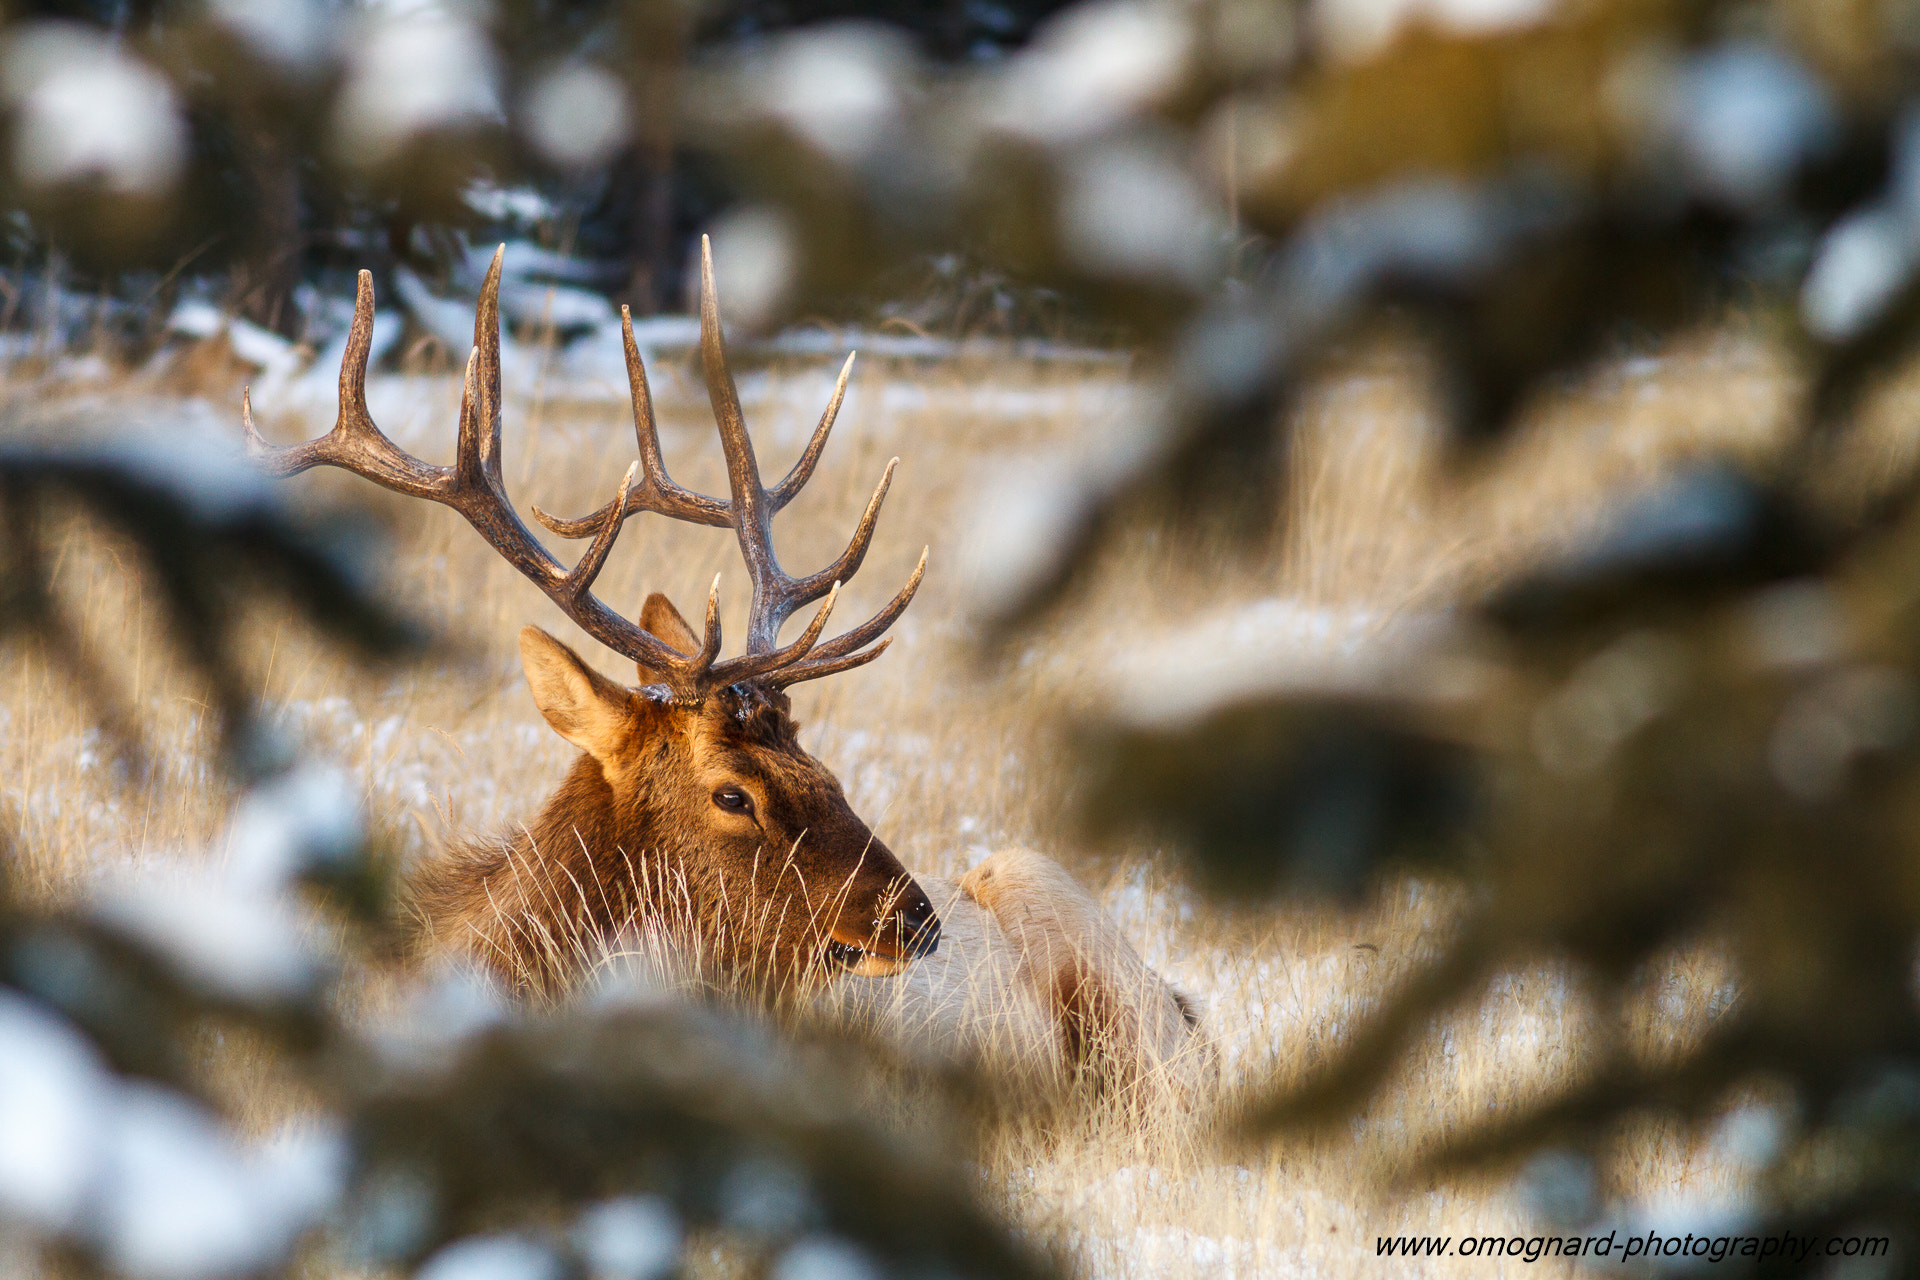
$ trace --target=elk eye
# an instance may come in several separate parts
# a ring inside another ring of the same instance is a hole
[[[714,791],[712,798],[714,803],[719,807],[728,811],[746,813],[752,811],[752,800],[740,789],[729,787]]]

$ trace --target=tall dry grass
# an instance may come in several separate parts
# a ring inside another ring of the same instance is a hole
[[[793,691],[806,746],[838,771],[854,806],[914,871],[956,878],[987,850],[1015,843],[1048,848],[1083,877],[1151,964],[1204,1002],[1227,1082],[1298,1072],[1322,1059],[1449,925],[1452,898],[1445,885],[1397,882],[1362,907],[1226,912],[1191,896],[1146,849],[1108,860],[1076,847],[1058,820],[1072,782],[1059,765],[1063,722],[1101,700],[1134,697],[1145,677],[1124,656],[1224,610],[1255,619],[1254,643],[1289,648],[1354,646],[1398,615],[1444,608],[1574,533],[1617,491],[1704,450],[1764,456],[1795,386],[1790,369],[1756,336],[1723,330],[1614,366],[1542,405],[1512,450],[1463,468],[1442,458],[1420,362],[1388,340],[1346,352],[1306,400],[1287,481],[1288,526],[1254,550],[1134,538],[1076,605],[986,665],[974,651],[968,603],[980,588],[965,554],[984,500],[1007,476],[1125,430],[1146,411],[1147,391],[1123,363],[959,362],[861,365],[821,472],[775,528],[784,563],[812,567],[836,554],[888,457],[904,458],[872,553],[838,610],[850,619],[880,606],[930,544],[927,582],[881,663]],[[1500,1181],[1380,1190],[1392,1159],[1460,1120],[1511,1105],[1581,1071],[1593,1018],[1572,975],[1546,967],[1503,980],[1431,1033],[1387,1097],[1341,1141],[1248,1148],[1220,1142],[1195,1118],[1142,1128],[1117,1113],[995,1132],[976,1154],[982,1184],[1024,1228],[1096,1276],[1162,1276],[1530,1273],[1520,1262],[1375,1259],[1377,1235],[1530,1232],[1526,1209]],[[251,621],[253,671],[287,732],[357,780],[378,831],[411,858],[451,830],[495,830],[530,814],[564,773],[573,751],[542,723],[520,676],[515,635],[530,620],[555,632],[617,678],[630,678],[448,512],[325,472],[292,482],[316,496],[357,500],[392,531],[395,596],[456,641],[436,663],[386,674],[357,672],[263,608]],[[42,655],[9,650],[0,664],[0,794],[20,816],[28,891],[61,899],[92,879],[176,864],[216,841],[227,797],[203,750],[201,694],[166,661],[166,643],[117,549],[75,529],[62,543],[58,589],[145,719],[157,769],[136,788]],[[535,376],[507,405],[505,478],[516,503],[574,515],[604,501],[635,454],[620,391]],[[194,371],[192,388],[126,378],[106,389],[12,382],[3,390],[18,431],[193,430],[238,436],[232,375],[215,361]],[[728,634],[742,633],[745,576],[729,536],[648,517],[631,521],[596,589],[617,606],[661,589],[686,606],[721,572]],[[800,362],[742,372],[741,394],[769,474],[796,456],[832,386],[832,368]],[[1651,1124],[1619,1138],[1629,1198],[1728,1192],[1741,1171],[1700,1144]],[[664,449],[677,480],[724,493],[724,475],[698,370],[668,361],[652,369]],[[435,462],[450,457],[459,387],[450,375],[375,379],[373,413],[401,445]],[[1708,951],[1646,976],[1645,1016],[1627,1030],[1651,1051],[1695,1032],[1728,985]],[[332,417],[330,394],[293,384],[255,393],[262,428],[280,440],[316,435]],[[232,1087],[263,1117],[293,1104],[238,1072]],[[1270,615],[1308,623],[1260,631]]]

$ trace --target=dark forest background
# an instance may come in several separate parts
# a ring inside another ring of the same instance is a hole
[[[78,173],[49,187],[21,181],[18,165],[0,166],[0,200],[12,327],[58,324],[74,336],[90,328],[136,344],[152,339],[178,297],[195,295],[292,340],[314,340],[319,295],[350,296],[353,273],[370,268],[385,297],[396,265],[459,293],[471,253],[500,241],[534,242],[565,257],[543,259],[543,279],[595,292],[639,315],[687,311],[697,234],[742,198],[740,167],[710,137],[690,136],[684,121],[691,71],[798,30],[851,21],[893,31],[933,70],[995,63],[1023,46],[1064,0],[721,0],[700,5],[669,0],[532,0],[466,13],[495,83],[425,116],[395,155],[350,156],[328,135],[354,72],[355,10],[323,0],[231,5],[105,0],[98,3],[35,3],[10,10],[12,30],[69,23],[137,56],[167,79],[185,124],[184,145],[164,190],[127,189],[112,173]],[[931,272],[953,275],[956,261],[929,258],[881,285],[881,293],[910,293]],[[579,100],[541,121],[542,93],[565,92],[569,75]]]

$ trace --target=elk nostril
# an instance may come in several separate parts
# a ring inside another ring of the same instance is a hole
[[[930,902],[923,898],[901,908],[897,915],[907,949],[916,959],[935,953],[940,939],[941,927],[939,919]]]

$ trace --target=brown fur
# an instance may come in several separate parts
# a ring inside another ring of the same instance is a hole
[[[886,847],[851,810],[832,772],[803,750],[784,694],[734,686],[689,707],[606,680],[546,633],[527,627],[521,642],[531,688],[549,723],[584,752],[530,825],[505,836],[455,845],[414,877],[413,898],[431,944],[476,958],[526,994],[552,997],[567,990],[634,919],[676,916],[699,932],[699,950],[717,969],[782,986],[817,982],[830,939],[867,948],[877,965],[908,958],[915,922],[933,917],[932,906]],[[746,795],[750,812],[729,812],[715,801],[723,790]]]
[[[1204,1052],[1192,1006],[1143,963],[1115,924],[1066,871],[1042,855],[1018,849],[995,854],[956,884],[932,880],[938,907],[851,809],[833,773],[802,749],[786,697],[778,692],[734,685],[692,706],[677,704],[642,671],[639,690],[616,685],[545,633],[529,626],[521,635],[529,687],[549,724],[583,752],[532,823],[504,836],[455,844],[416,875],[412,891],[430,946],[478,960],[524,994],[551,999],[566,993],[600,961],[643,938],[695,967],[694,978],[762,995],[807,991],[942,1057],[999,1061],[1034,1079],[1080,1073],[1101,1086],[1129,1093],[1184,1076]],[[671,605],[654,595],[641,624],[676,647],[693,648],[694,636]],[[853,944],[866,952],[851,975],[829,963],[830,943]],[[730,792],[748,797],[747,814],[719,803]],[[926,955],[937,932],[946,943]]]
[[[908,1056],[938,1066],[956,1063],[987,1068],[1019,1079],[1040,1093],[1052,1093],[1071,1076],[1073,1061],[1064,1055],[1055,1008],[1021,979],[1022,958],[994,916],[952,880],[923,876],[920,880],[943,919],[941,948],[895,977],[866,978],[848,974],[835,979],[817,996],[817,1007],[878,1032]]]
[[[1025,987],[1053,1010],[1063,1057],[1101,1086],[1132,1092],[1156,1083],[1181,1083],[1210,1058],[1205,1041],[1196,1035],[1200,1019],[1192,1001],[1169,985],[1139,957],[1115,922],[1062,866],[1031,849],[1001,850],[967,872],[958,887],[992,914],[1020,959],[1018,977]]]

